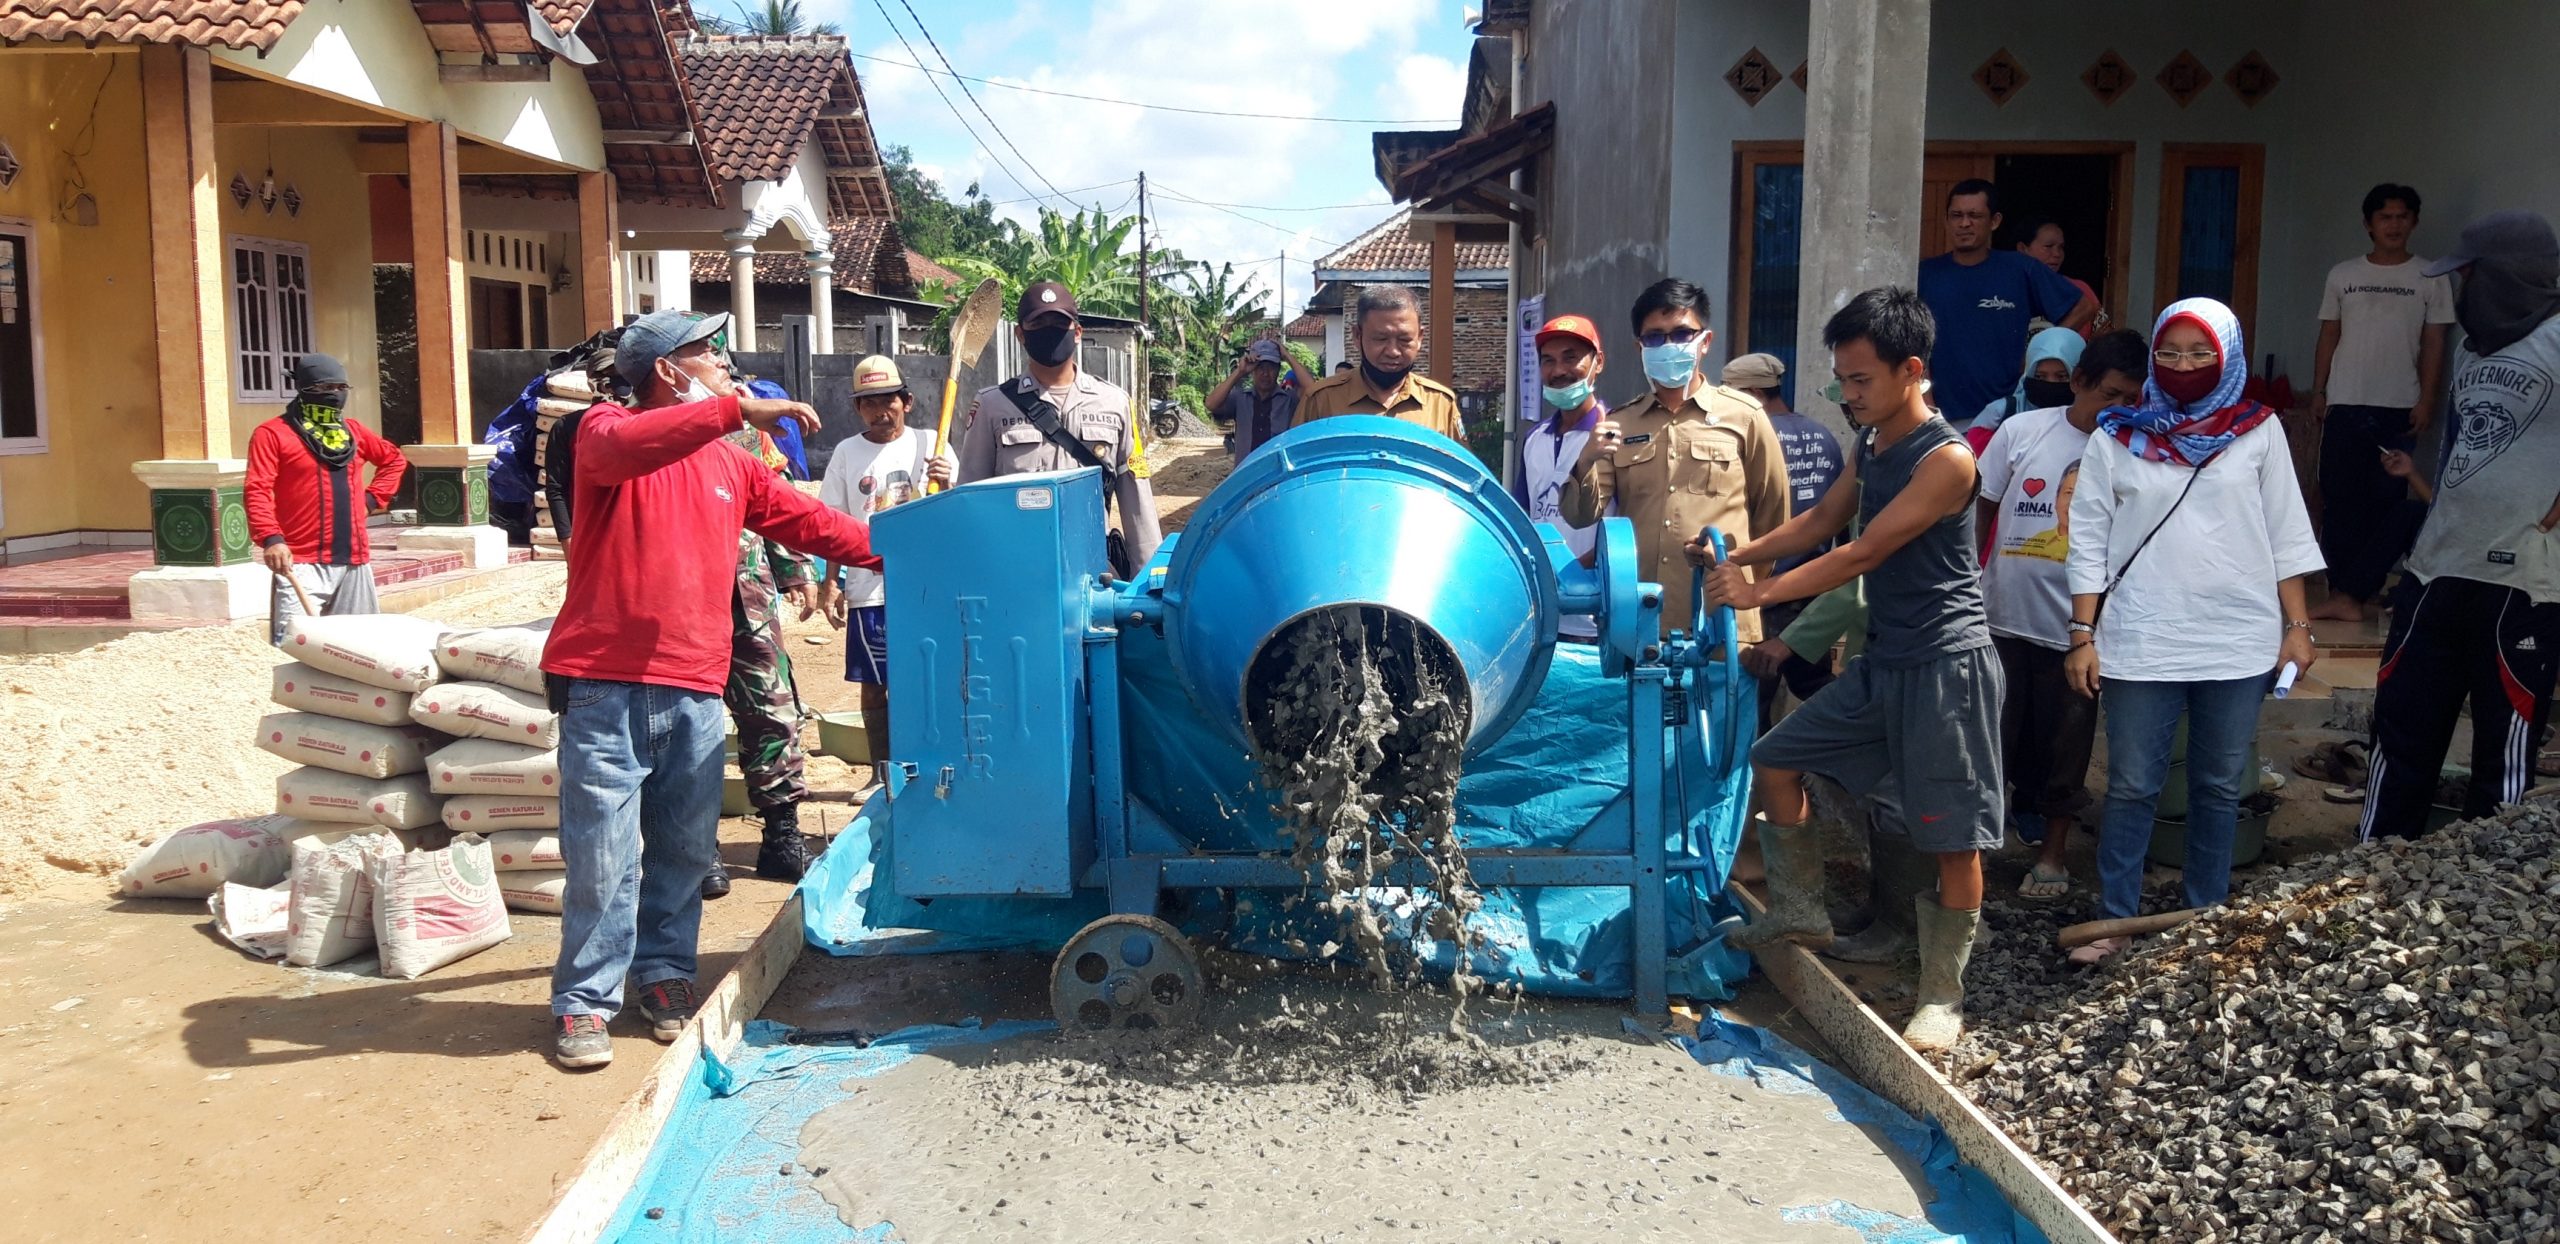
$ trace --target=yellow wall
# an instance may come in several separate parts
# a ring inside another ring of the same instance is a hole
[[[373,291],[370,209],[365,179],[355,166],[356,130],[320,127],[220,127],[216,134],[217,177],[221,187],[221,229],[225,239],[223,283],[227,292],[231,280],[229,238],[241,235],[303,243],[310,249],[315,348],[346,363],[352,387],[347,413],[379,432],[379,379]],[[297,217],[280,204],[270,213],[256,196],[243,208],[228,191],[234,173],[244,174],[254,188],[271,168],[279,188],[289,183],[300,191],[304,203]],[[284,403],[233,400],[231,422],[233,441],[229,456],[242,456],[257,424],[283,413]],[[226,317],[226,338],[236,342],[239,333]]]
[[[142,530],[148,527],[147,492],[131,474],[130,463],[159,456],[156,348],[152,325],[148,213],[140,141],[139,58],[128,54],[0,54],[0,132],[24,167],[12,187],[0,191],[0,214],[35,221],[34,276],[49,448],[41,454],[0,456],[0,536],[15,537],[81,529]],[[56,208],[75,177],[97,201],[98,225],[82,228],[57,221]],[[94,99],[95,126],[84,136]]]

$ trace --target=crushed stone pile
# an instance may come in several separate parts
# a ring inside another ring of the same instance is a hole
[[[1275,807],[1296,863],[1380,990],[1416,975],[1409,964],[1400,974],[1380,906],[1385,871],[1402,859],[1422,864],[1430,906],[1422,928],[1457,949],[1451,991],[1459,1001],[1449,1026],[1463,1027],[1467,996],[1480,984],[1468,969],[1480,936],[1467,921],[1482,904],[1457,836],[1455,796],[1463,759],[1467,713],[1445,682],[1449,672],[1423,659],[1426,641],[1413,621],[1385,610],[1341,608],[1309,615],[1272,642],[1283,646],[1283,666],[1260,738],[1269,744],[1259,757],[1264,787],[1275,793]]]
[[[2125,1240],[2310,1241],[2560,1241],[2560,846],[2560,809],[2534,802],[2410,842],[2373,842],[2269,876],[2224,907],[2135,946],[2095,972],[2065,977],[2047,921],[2001,925],[1993,953],[1977,957],[1967,1039],[1946,1058],[1951,1077]]]

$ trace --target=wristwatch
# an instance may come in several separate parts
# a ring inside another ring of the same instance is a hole
[[[2074,619],[2067,622],[2067,629],[2073,632],[2086,633],[2094,635],[2094,623],[2081,621]]]

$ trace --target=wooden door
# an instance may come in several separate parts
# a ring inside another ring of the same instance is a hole
[[[2256,144],[2168,144],[2162,144],[2162,192],[2154,298],[2160,307],[2185,297],[2212,297],[2232,308],[2247,340],[2254,343],[2263,191],[2263,146]]]
[[[1957,153],[1930,151],[1924,155],[1919,256],[1925,258],[1945,254],[1949,249],[1945,226],[1944,213],[1948,194],[1956,184],[1969,179],[1992,180],[1996,158],[1988,150]]]

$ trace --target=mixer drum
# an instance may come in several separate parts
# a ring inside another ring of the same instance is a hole
[[[1384,667],[1390,678],[1419,678],[1427,669],[1465,720],[1469,755],[1501,736],[1533,700],[1546,675],[1558,624],[1556,575],[1532,523],[1497,480],[1464,448],[1434,433],[1385,417],[1330,418],[1292,430],[1259,449],[1201,504],[1174,547],[1165,584],[1168,656],[1194,701],[1244,749],[1291,747],[1292,740],[1256,737],[1275,679],[1283,676],[1291,627],[1329,616],[1337,631],[1355,628],[1398,656]]]

